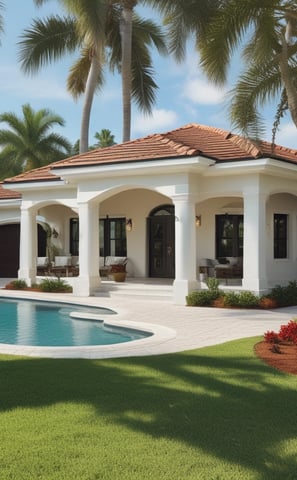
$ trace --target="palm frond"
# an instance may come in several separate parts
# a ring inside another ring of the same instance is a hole
[[[20,48],[18,58],[21,64],[21,68],[28,73],[33,73],[55,60],[59,59],[66,53],[72,53],[82,44],[82,40],[78,35],[75,19],[69,16],[65,17],[54,16],[48,18],[44,21],[39,19],[33,21],[31,28],[24,31],[18,44]]]
[[[74,99],[76,99],[84,93],[87,79],[91,63],[91,55],[88,49],[83,49],[80,58],[71,66],[69,74],[67,80],[67,90],[70,92]]]
[[[250,67],[250,69],[241,75],[234,88],[229,92],[228,97],[230,104],[229,113],[230,111],[230,119],[234,128],[238,129],[245,135],[252,138],[260,138],[264,133],[264,123],[260,114],[258,108],[274,98],[278,98],[282,89],[282,85],[279,71],[274,64],[269,64],[261,65],[255,64]]]
[[[87,44],[100,45],[104,44],[105,32],[105,28],[106,20],[110,6],[106,0],[63,0],[63,2],[68,11],[75,16],[78,30]]]
[[[233,55],[247,34],[255,19],[262,15],[262,10],[268,7],[268,0],[246,0],[242,3],[237,0],[231,0],[227,2],[222,2],[222,5],[211,20],[209,27],[204,30],[198,43],[201,59],[200,63],[210,80],[217,84],[222,84],[226,83],[228,69]]]

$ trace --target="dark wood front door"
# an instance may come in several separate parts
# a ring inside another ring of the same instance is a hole
[[[20,235],[20,224],[9,224],[0,226],[0,278],[17,278],[19,265],[19,257]]]
[[[151,215],[148,219],[149,254],[149,277],[170,278],[175,278],[175,230],[174,215],[171,214],[173,206],[170,206],[170,214],[161,214]]]

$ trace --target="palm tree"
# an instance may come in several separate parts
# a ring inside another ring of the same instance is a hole
[[[200,36],[205,30],[214,14],[217,12],[222,0],[171,0],[142,0],[142,4],[150,6],[161,14],[164,22],[167,27],[168,31],[169,50],[175,57],[177,61],[181,61],[185,59],[187,39],[194,37],[197,50]]]
[[[137,0],[120,0],[121,10],[122,10],[120,23],[121,45],[122,54],[121,58],[122,74],[122,98],[123,120],[123,142],[130,140],[131,132],[131,99],[132,77],[132,29],[133,9],[138,4]]]
[[[1,179],[16,175],[24,171],[43,166],[66,157],[71,152],[71,145],[65,137],[49,131],[56,125],[64,126],[64,120],[59,116],[47,109],[42,109],[35,112],[28,103],[22,106],[23,118],[18,117],[17,115],[11,112],[7,112],[0,115],[0,122],[6,123],[10,129],[0,129],[0,144],[1,148],[0,157],[0,175]]]
[[[209,79],[217,84],[222,85],[226,83],[230,64],[233,54],[240,48],[244,49],[241,56],[244,63],[244,69],[230,93],[230,117],[235,127],[239,129],[248,136],[257,138],[263,134],[264,125],[258,109],[273,99],[277,99],[278,105],[274,127],[274,135],[284,111],[288,108],[293,122],[297,127],[297,14],[295,2],[280,0],[227,0],[222,2],[221,6],[206,32],[200,40],[201,64]]]
[[[131,59],[133,58],[133,16],[134,8],[139,4],[149,5],[154,8],[162,14],[167,24],[170,25],[169,34],[171,38],[171,50],[179,61],[184,57],[186,39],[192,31],[196,32],[205,25],[210,14],[214,9],[219,0],[204,0],[185,2],[170,0],[111,0],[115,3],[120,5],[122,14],[120,24],[122,55],[121,59],[122,73],[122,94],[123,116],[123,141],[129,140],[131,133],[131,77],[133,78]]]
[[[92,148],[103,148],[111,146],[116,144],[115,139],[114,141],[114,136],[109,129],[103,129],[99,132],[95,132],[94,138],[98,141],[97,142]]]
[[[4,22],[2,14],[0,14],[0,33],[1,35],[4,31]],[[4,9],[4,4],[1,0],[0,3],[0,10]]]
[[[67,85],[68,89],[74,97],[85,94],[84,106],[81,124],[80,147],[80,152],[88,151],[88,137],[91,106],[96,89],[102,88],[104,81],[104,66],[107,65],[113,71],[121,71],[121,53],[120,30],[121,8],[108,0],[60,0],[61,5],[66,9],[68,15],[63,17],[51,16],[44,20],[35,20],[31,29],[25,30],[22,36],[20,54],[21,65],[25,72],[31,73],[35,72],[46,64],[61,57],[66,54],[80,50],[80,57],[72,67],[69,75]],[[149,112],[155,100],[155,93],[157,86],[153,80],[152,61],[149,51],[150,45],[155,45],[160,52],[166,51],[165,42],[160,29],[154,22],[142,20],[135,14],[133,20],[132,85],[132,96],[136,101],[139,107],[145,111]],[[34,0],[36,5],[41,5],[49,0]]]

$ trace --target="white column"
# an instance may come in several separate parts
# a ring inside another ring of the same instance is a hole
[[[244,240],[243,263],[243,280],[242,285],[245,290],[249,290],[259,294],[264,293],[268,288],[268,282],[266,270],[266,205],[267,195],[256,192],[250,193],[244,193]]]
[[[27,284],[30,285],[35,282],[36,274],[37,241],[37,231],[36,216],[29,207],[22,205],[21,210],[20,233],[20,261],[19,265],[18,278],[26,280]]]
[[[185,297],[192,291],[198,289],[199,285],[196,272],[196,242],[195,219],[195,205],[194,200],[190,195],[185,194],[178,196],[174,196],[173,201],[175,208],[175,278],[173,286],[174,303],[184,305],[186,302]]]
[[[99,269],[99,208],[97,203],[84,202],[79,204],[79,277],[75,278],[73,293],[78,296],[90,296],[94,290],[98,288],[100,284]]]

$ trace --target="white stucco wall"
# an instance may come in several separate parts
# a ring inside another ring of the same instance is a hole
[[[273,286],[277,284],[285,284],[290,280],[297,280],[297,214],[297,196],[284,193],[280,193],[270,196],[267,208],[267,223],[266,227],[267,231],[267,272],[270,286]],[[288,258],[282,259],[274,259],[273,244],[273,217],[275,213],[288,214]]]
[[[44,216],[51,225],[60,233],[55,242],[63,254],[69,253],[69,218],[77,216],[79,208],[89,203],[98,204],[99,217],[120,217],[131,218],[133,222],[133,230],[127,233],[127,247],[131,273],[136,276],[146,276],[148,272],[147,263],[147,246],[146,219],[152,209],[160,205],[178,202],[178,198],[183,196],[192,206],[195,202],[195,213],[201,215],[202,223],[201,227],[195,229],[196,249],[196,259],[197,267],[200,258],[215,258],[215,214],[249,214],[249,221],[245,225],[245,232],[250,226],[251,240],[255,231],[255,240],[246,244],[248,255],[246,269],[251,265],[250,280],[254,281],[253,273],[259,277],[259,268],[270,286],[297,279],[297,171],[295,166],[275,161],[272,166],[267,167],[262,160],[261,168],[256,167],[256,161],[250,166],[243,161],[238,166],[230,164],[213,165],[201,170],[189,166],[188,170],[182,171],[175,164],[169,172],[162,165],[151,170],[148,163],[140,168],[133,166],[124,167],[120,174],[111,167],[104,168],[93,175],[87,168],[81,176],[79,170],[74,169],[65,183],[60,185],[34,186],[33,191],[26,187],[23,193],[23,204],[35,210],[36,215]],[[273,259],[273,213],[284,213],[288,215],[288,259]],[[0,224],[15,218],[21,218],[17,205],[5,208],[3,203],[0,207]],[[263,257],[265,261],[265,269],[262,264]],[[254,211],[256,221],[252,220]],[[252,265],[254,257],[256,262]]]
[[[131,218],[133,223],[133,228],[131,232],[127,232],[127,250],[129,259],[129,263],[127,269],[130,274],[136,277],[142,277],[147,275],[147,244],[146,219],[149,215],[151,210],[159,205],[172,203],[167,197],[155,192],[143,189],[134,189],[115,195],[107,200],[103,201],[100,205],[100,218],[104,218],[107,214],[110,217],[122,217]]]
[[[54,204],[43,207],[38,210],[38,215],[45,218],[48,224],[58,232],[58,238],[52,238],[53,244],[57,247],[59,251],[59,255],[65,255],[69,254],[69,224],[70,218],[76,217],[76,212],[66,206]]]

